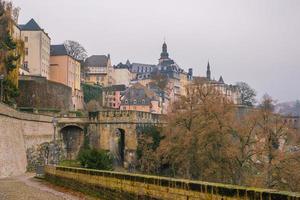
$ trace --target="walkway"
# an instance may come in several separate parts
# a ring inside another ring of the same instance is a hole
[[[71,192],[63,188],[51,185],[41,180],[35,179],[31,173],[31,175],[27,175],[11,178],[0,179],[0,200],[93,200],[93,198],[84,196],[80,193]]]

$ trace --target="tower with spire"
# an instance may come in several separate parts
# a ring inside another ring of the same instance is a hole
[[[159,64],[159,65],[166,66],[172,65],[176,63],[171,59],[169,58],[169,54],[167,49],[167,45],[165,41],[164,42],[162,46],[162,51],[160,55]]]
[[[162,46],[162,50],[160,59],[169,59],[169,55],[167,49],[167,45],[165,41]]]
[[[210,64],[208,60],[207,68],[206,77],[210,82],[211,78],[211,75]]]

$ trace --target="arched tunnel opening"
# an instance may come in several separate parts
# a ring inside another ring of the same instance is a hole
[[[110,151],[113,155],[114,159],[114,165],[116,166],[123,167],[125,158],[125,130],[120,128],[117,128],[113,134],[113,136],[111,139]]]
[[[77,156],[80,150],[80,149],[84,142],[84,136],[83,129],[77,126],[73,125],[69,125],[69,126],[64,127],[61,131],[62,138],[65,152],[66,154],[66,159],[68,160],[72,160],[76,159]]]

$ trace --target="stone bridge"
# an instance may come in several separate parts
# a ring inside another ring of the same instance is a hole
[[[3,177],[19,175],[23,173],[28,169],[34,168],[40,164],[41,160],[49,160],[44,157],[50,153],[46,151],[49,145],[55,141],[64,141],[56,144],[62,144],[67,153],[67,158],[71,159],[75,158],[85,139],[88,139],[90,144],[97,149],[102,149],[111,151],[117,159],[117,164],[123,165],[134,160],[135,152],[137,145],[137,128],[150,125],[162,125],[159,115],[141,112],[110,110],[90,113],[89,117],[84,118],[72,117],[57,117],[55,121],[53,116],[36,113],[31,113],[21,112],[4,104],[0,103],[0,178]],[[57,152],[54,147],[53,158],[61,155],[61,152]]]
[[[68,159],[74,159],[78,153],[85,139],[88,139],[91,146],[98,149],[102,149],[110,151],[116,159],[116,164],[127,167],[127,165],[135,160],[135,153],[137,146],[137,136],[139,128],[147,126],[160,126],[163,124],[160,115],[150,113],[134,111],[106,110],[108,111],[98,111],[89,113],[89,118],[65,117],[57,118],[57,123],[56,138],[63,141],[64,146],[66,150]]]

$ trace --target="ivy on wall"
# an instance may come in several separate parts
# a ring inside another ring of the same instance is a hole
[[[102,94],[103,88],[101,86],[95,85],[86,84],[82,83],[82,87],[84,95],[84,102],[87,103],[91,101],[91,100],[95,100],[100,103],[101,106],[102,104]]]

